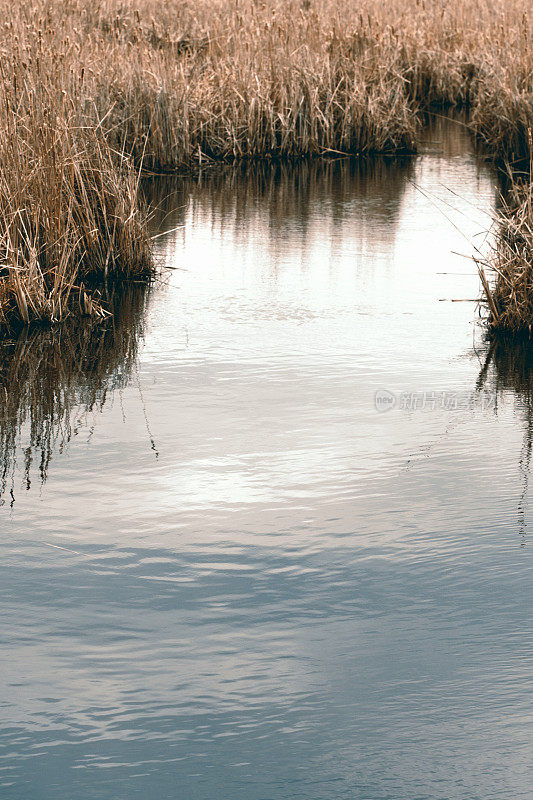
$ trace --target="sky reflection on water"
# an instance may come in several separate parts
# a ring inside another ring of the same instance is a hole
[[[436,125],[419,160],[362,165],[349,161],[226,172],[159,189],[159,210],[153,222],[158,257],[170,270],[161,285],[118,310],[109,332],[75,333],[70,362],[56,340],[11,343],[1,375],[8,402],[0,423],[5,467],[1,592],[3,670],[0,781],[5,799],[156,798],[423,800],[517,800],[528,797],[531,780],[531,613],[527,506],[531,427],[530,354],[499,347],[489,353],[476,328],[474,303],[449,301],[478,297],[478,281],[469,254],[484,241],[495,199],[495,175],[471,154],[468,138],[459,125]],[[402,408],[401,396],[427,392],[473,398],[466,407]],[[373,400],[380,389],[399,399],[394,409],[378,414]],[[498,401],[484,406],[475,399],[481,389]],[[15,377],[8,371],[15,352],[21,361]],[[44,445],[47,480],[41,482]]]

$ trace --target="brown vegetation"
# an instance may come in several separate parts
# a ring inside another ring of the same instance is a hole
[[[503,197],[503,204],[499,215],[496,242],[490,257],[485,263],[479,265],[480,275],[484,291],[485,301],[488,308],[490,325],[493,332],[509,334],[526,334],[531,337],[533,326],[533,185],[530,174],[527,179],[512,174],[510,185]],[[490,281],[491,274],[495,274],[495,279]]]
[[[533,86],[532,8],[528,0],[351,0],[154,0],[24,0],[17,4],[0,1],[3,36],[0,51],[0,312],[4,319],[59,319],[74,305],[91,314],[104,313],[96,298],[85,288],[88,275],[147,274],[150,260],[146,229],[138,201],[137,168],[159,171],[186,170],[215,161],[248,158],[290,158],[342,152],[408,152],[416,149],[424,109],[454,105],[468,107],[471,128],[498,160],[514,163],[531,157]],[[510,200],[506,220],[531,242],[531,202]],[[522,265],[532,273],[531,245],[519,251],[530,259]],[[502,283],[497,308],[504,309],[508,300]],[[509,316],[509,324],[523,326],[524,320]],[[511,285],[520,262],[513,260]],[[500,309],[498,324],[507,318]]]

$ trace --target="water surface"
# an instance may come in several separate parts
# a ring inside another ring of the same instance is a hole
[[[496,195],[495,174],[475,155],[460,123],[434,125],[416,161],[334,162],[219,171],[195,181],[153,186],[155,251],[165,270],[153,290],[114,297],[115,321],[101,328],[24,335],[3,345],[0,389],[5,398],[0,427],[4,477],[1,549],[2,720],[0,730],[0,782],[5,800],[125,799],[300,800],[519,800],[530,796],[532,643],[528,487],[532,434],[530,352],[486,347],[476,320],[479,283],[471,255],[485,247]]]

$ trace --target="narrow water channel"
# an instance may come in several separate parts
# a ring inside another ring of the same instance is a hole
[[[76,328],[24,335],[3,343],[0,355],[2,492],[0,582],[2,673],[0,739],[0,787],[4,800],[140,799],[169,800],[525,800],[531,787],[531,550],[528,528],[528,486],[532,436],[530,354],[485,345],[475,309],[480,287],[472,255],[485,249],[497,192],[495,173],[476,155],[460,122],[434,124],[417,159],[356,161],[229,169],[194,180],[152,185],[154,246],[163,270],[155,287],[115,298],[116,317],[104,330]]]

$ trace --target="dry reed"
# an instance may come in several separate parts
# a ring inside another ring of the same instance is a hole
[[[203,0],[23,0],[19,5],[0,0],[4,31],[0,51],[0,162],[4,171],[0,185],[1,308],[4,317],[57,319],[73,304],[87,312],[102,313],[100,304],[83,286],[86,274],[137,274],[149,271],[149,255],[133,164],[156,172],[186,170],[221,160],[300,157],[333,153],[409,152],[416,150],[424,110],[452,106],[467,106],[472,130],[496,158],[514,163],[532,155],[528,132],[533,120],[533,84],[532,9],[528,0],[351,0]],[[521,233],[527,237],[531,205],[512,202],[506,219],[521,220]]]
[[[513,175],[510,186],[504,194],[502,208],[499,214],[496,241],[492,254],[485,264],[479,265],[482,284],[489,313],[489,320],[492,331],[507,334],[526,334],[531,337],[533,326],[533,188],[530,175],[527,181],[520,180]],[[495,274],[495,280],[491,282],[487,274]]]

